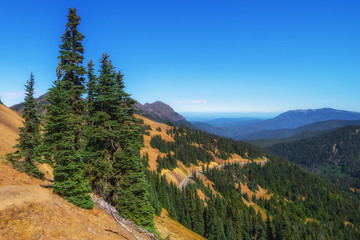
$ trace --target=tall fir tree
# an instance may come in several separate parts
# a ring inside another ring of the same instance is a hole
[[[89,95],[90,99],[89,108],[93,111],[89,116],[89,120],[87,124],[87,134],[88,138],[86,150],[91,157],[86,161],[87,170],[91,179],[91,183],[95,192],[114,204],[119,211],[121,215],[133,221],[140,226],[150,229],[153,227],[154,209],[151,207],[149,197],[149,186],[147,182],[139,151],[142,145],[140,132],[139,123],[134,114],[132,105],[136,102],[124,91],[124,86],[121,73],[116,73],[115,69],[110,60],[109,55],[104,54],[100,61],[101,65],[100,74],[97,80],[97,84],[93,93]]]
[[[52,151],[51,157],[54,163],[54,178],[53,191],[66,198],[70,202],[80,207],[88,209],[92,209],[94,204],[89,194],[88,194],[91,190],[88,182],[84,177],[84,167],[80,151],[77,151],[74,146],[75,137],[73,129],[75,122],[72,116],[72,107],[71,109],[69,94],[64,88],[64,82],[60,80],[61,78],[61,68],[57,69],[58,79],[49,91],[47,110],[44,138],[44,144],[52,147],[46,149]]]
[[[37,113],[35,100],[34,95],[34,86],[35,82],[33,73],[31,73],[30,78],[25,86],[26,95],[24,101],[24,110],[23,114],[24,122],[24,127],[20,127],[19,140],[17,138],[18,144],[14,146],[18,149],[16,156],[14,154],[13,157],[19,160],[24,159],[18,163],[16,160],[15,166],[21,170],[26,172],[36,177],[42,178],[44,174],[40,172],[35,163],[41,160],[39,152],[39,148],[41,139],[40,130],[40,118]]]
[[[61,38],[59,62],[57,73],[58,78],[49,92],[46,121],[44,145],[45,153],[48,159],[52,160],[54,164],[54,181],[53,188],[55,192],[63,196],[74,204],[83,208],[92,208],[94,204],[89,194],[91,190],[90,186],[87,180],[84,176],[83,137],[80,133],[83,133],[85,102],[80,98],[85,91],[84,78],[86,71],[84,66],[82,66],[84,49],[82,45],[82,41],[84,37],[77,29],[79,24],[80,18],[77,14],[76,9],[69,8],[68,21],[66,25],[65,32]]]
[[[82,44],[84,37],[78,30],[81,18],[77,14],[77,10],[75,9],[69,8],[69,12],[67,16],[68,20],[66,24],[65,31],[61,37],[60,54],[58,58],[60,62],[60,66],[63,73],[61,77],[62,85],[67,92],[70,98],[69,104],[71,107],[71,116],[74,120],[74,128],[73,130],[75,135],[74,144],[76,151],[81,149],[82,138],[81,134],[84,121],[84,115],[85,103],[82,98],[82,96],[85,92],[85,78],[86,70],[83,65],[84,55],[84,48]]]

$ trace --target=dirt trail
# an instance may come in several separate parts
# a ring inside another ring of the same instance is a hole
[[[6,186],[0,187],[0,211],[11,205],[17,205],[26,202],[41,202],[50,201],[52,196],[51,197],[52,194],[50,190],[42,189],[41,187],[33,186],[13,186],[9,185],[11,186]]]

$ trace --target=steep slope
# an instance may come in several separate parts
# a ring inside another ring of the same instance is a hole
[[[132,234],[116,222],[112,216],[97,207],[92,210],[86,210],[76,207],[57,195],[53,194],[50,188],[45,188],[40,186],[50,186],[50,182],[32,178],[25,174],[15,170],[3,160],[0,163],[0,233],[1,239],[95,239],[135,239],[134,235],[139,239],[151,239],[139,231],[131,225],[125,224]],[[0,104],[0,129],[2,134],[0,137],[0,156],[14,151],[13,147],[18,137],[18,127],[22,126],[23,121],[19,114],[3,105]],[[155,219],[155,224],[164,238],[171,235],[171,239],[202,239],[200,236],[171,219],[166,214]],[[52,169],[47,164],[39,165],[39,169],[45,173],[45,178],[50,180],[53,178],[52,173]],[[179,233],[186,233],[184,238],[179,238]]]
[[[18,172],[9,166],[3,159],[0,163],[0,233],[1,239],[79,239],[135,239],[135,237],[113,220],[113,217],[96,207],[92,210],[86,210],[76,207],[57,195],[53,194],[51,190],[40,186],[49,186],[49,182],[31,178],[27,174]],[[1,156],[14,151],[12,147],[15,144],[18,137],[18,127],[23,126],[22,118],[14,111],[0,104],[0,128],[1,132],[0,143],[0,152]],[[51,178],[52,176],[50,167],[44,165],[39,168],[46,172],[46,177]],[[150,238],[138,232],[130,226],[129,227],[136,236],[146,239]]]
[[[169,216],[208,239],[254,239],[258,238],[269,239],[356,239],[360,237],[357,227],[360,221],[360,216],[356,210],[360,202],[355,193],[345,192],[334,185],[321,179],[282,159],[246,144],[187,128],[170,127],[144,119],[145,129],[145,145],[143,154],[148,158],[149,168],[157,171],[147,173],[151,188],[152,197],[151,201],[159,216],[163,207],[169,212]],[[270,159],[260,166],[252,159]],[[182,179],[187,179],[186,184],[182,185]],[[266,236],[270,231],[272,236]]]
[[[305,168],[315,172],[320,173],[326,176],[331,176],[334,180],[336,179],[343,185],[352,185],[352,187],[360,188],[360,126],[347,126],[316,137],[300,140],[290,143],[282,143],[271,146],[266,149],[281,156]]]
[[[16,144],[16,140],[18,137],[19,132],[18,127],[23,126],[23,121],[19,114],[16,112],[12,110],[1,104],[0,105],[0,156],[2,156],[7,153],[9,153],[13,151],[12,147]]]
[[[147,134],[144,134],[144,146],[141,151],[142,155],[148,158],[149,169],[153,171],[157,171],[159,170],[160,174],[165,176],[169,182],[172,182],[178,186],[183,179],[195,172],[201,171],[203,167],[208,166],[211,168],[220,166],[226,163],[237,163],[241,164],[245,163],[256,162],[262,163],[264,159],[260,157],[253,158],[242,156],[238,153],[231,153],[224,159],[214,153],[219,153],[219,150],[213,152],[206,150],[212,158],[210,161],[204,162],[200,159],[194,163],[186,164],[186,159],[179,157],[176,162],[176,166],[170,169],[166,168],[159,169],[159,163],[158,158],[168,156],[168,153],[163,152],[154,146],[153,147],[151,141],[158,135],[164,142],[177,144],[175,143],[180,139],[170,133],[174,127],[161,123],[156,122],[141,116],[137,116],[144,122]],[[193,149],[199,148],[204,149],[199,145],[202,143],[192,143]],[[181,148],[185,149],[185,145],[183,142]],[[176,156],[174,151],[169,155]],[[246,145],[245,142],[243,148],[246,149]]]

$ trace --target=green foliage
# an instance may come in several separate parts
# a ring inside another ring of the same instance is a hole
[[[140,134],[140,124],[134,115],[133,104],[136,102],[124,91],[123,76],[120,72],[116,72],[107,54],[104,54],[101,60],[100,74],[97,78],[93,73],[93,63],[88,64],[88,74],[89,78],[88,91],[88,112],[86,128],[86,136],[87,138],[85,151],[87,155],[86,160],[86,175],[89,176],[91,184],[96,194],[101,196],[116,206],[122,216],[133,221],[137,224],[148,229],[153,229],[154,223],[153,217],[154,211],[150,204],[148,191],[149,187],[143,171],[143,161],[139,155],[139,151],[142,145],[142,137]]]
[[[272,152],[285,158],[292,162],[297,164],[308,170],[318,173],[325,178],[330,180],[347,190],[351,187],[360,188],[360,141],[359,126],[348,126],[322,135],[312,138],[297,141],[290,143],[277,144],[268,148]]]
[[[24,122],[24,127],[20,127],[19,139],[17,139],[18,143],[14,147],[18,149],[16,152],[8,156],[8,159],[12,162],[13,166],[19,170],[27,173],[31,175],[39,178],[43,178],[44,174],[40,172],[35,163],[41,161],[39,150],[40,143],[41,139],[40,132],[40,120],[36,109],[36,105],[34,97],[34,85],[35,83],[34,76],[31,72],[30,77],[25,86],[26,95],[24,101],[24,110],[23,114]]]
[[[87,180],[84,175],[84,167],[82,150],[82,135],[84,123],[84,118],[83,116],[85,104],[81,97],[85,90],[84,80],[85,68],[82,66],[84,49],[82,45],[82,41],[84,37],[77,29],[80,19],[75,9],[69,8],[68,21],[66,25],[65,32],[61,38],[59,65],[57,69],[57,79],[49,92],[46,120],[43,150],[46,159],[54,164],[54,179],[53,190],[74,204],[83,208],[92,209],[94,204],[89,194],[91,189]]]
[[[350,194],[342,191],[332,184],[324,181],[318,177],[305,171],[300,168],[277,157],[250,146],[245,146],[255,155],[251,157],[262,155],[272,160],[263,166],[255,164],[241,165],[226,165],[221,169],[215,169],[203,168],[206,177],[214,183],[214,188],[221,196],[216,195],[195,176],[193,176],[194,184],[189,184],[181,191],[172,183],[167,183],[166,178],[148,170],[147,175],[152,195],[151,203],[156,210],[156,214],[160,214],[161,208],[167,209],[171,217],[208,239],[359,239],[359,232],[349,225],[344,225],[345,220],[359,226],[360,217],[356,209],[360,202]],[[198,139],[203,139],[200,143],[190,139],[191,134],[186,129],[173,129],[169,132],[177,141],[182,137],[182,146],[196,143],[205,149],[211,149],[207,143],[212,142],[199,134]],[[235,187],[241,182],[254,191],[258,191],[258,185],[268,190],[271,195],[270,199],[252,197],[252,200],[242,193],[240,187]],[[172,145],[155,135],[151,142],[153,146],[168,154],[173,150]],[[253,207],[249,207],[244,204],[242,197],[257,204],[268,217],[264,220],[260,213],[255,211]],[[198,188],[207,196],[205,201],[199,199],[197,194]],[[312,218],[314,222],[307,220]],[[213,148],[217,147],[216,142]],[[185,141],[185,136],[189,138]]]
[[[94,205],[89,194],[88,194],[91,190],[87,181],[84,177],[83,162],[82,157],[76,149],[74,144],[75,140],[74,127],[74,121],[71,114],[71,107],[66,100],[69,99],[68,93],[64,90],[62,81],[56,81],[54,87],[51,88],[49,92],[49,104],[47,107],[47,111],[44,138],[44,144],[51,147],[51,159],[55,162],[54,173],[54,178],[53,191],[64,197],[72,203],[83,208],[91,209]]]

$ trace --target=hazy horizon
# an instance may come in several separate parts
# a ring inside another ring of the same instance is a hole
[[[126,90],[139,102],[163,101],[179,112],[283,112],[290,109],[303,109],[328,107],[360,112],[360,95],[357,91],[360,87],[360,32],[355,30],[360,25],[359,1],[289,1],[281,0],[273,2],[241,1],[164,1],[84,1],[29,1],[21,0],[16,2],[4,1],[0,2],[2,29],[4,33],[0,39],[0,79],[1,83],[0,98],[8,106],[21,102],[24,96],[24,86],[32,71],[35,77],[35,87],[37,96],[46,92],[55,80],[59,51],[60,37],[64,32],[68,7],[76,7],[81,20],[79,30],[84,36],[85,64],[92,58],[97,68],[103,52],[107,52],[117,70],[122,70]]]

